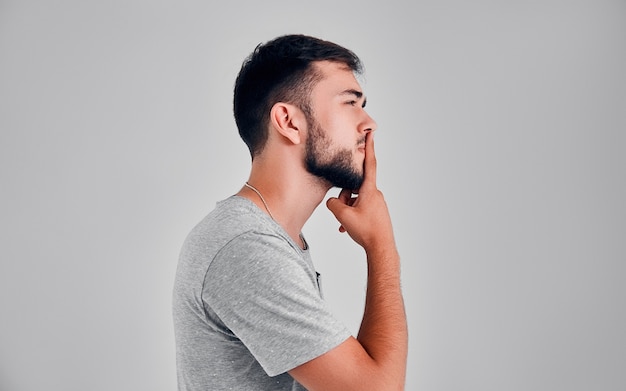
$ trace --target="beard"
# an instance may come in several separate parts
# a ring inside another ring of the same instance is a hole
[[[310,130],[306,142],[306,151],[305,162],[308,172],[328,182],[335,187],[353,190],[359,189],[364,179],[362,171],[354,167],[354,159],[353,152],[349,149],[331,149],[331,140],[327,137],[319,124],[314,118],[308,118],[308,127]]]

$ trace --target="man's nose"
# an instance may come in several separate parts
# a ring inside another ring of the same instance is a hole
[[[364,112],[365,116],[365,118],[363,122],[362,130],[365,132],[374,132],[377,128],[377,124],[375,120],[366,112]]]

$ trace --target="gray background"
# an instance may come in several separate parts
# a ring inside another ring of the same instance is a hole
[[[247,177],[250,159],[235,130],[231,112],[232,84],[242,60],[256,44],[285,33],[300,32],[336,41],[356,51],[365,62],[369,113],[378,121],[379,186],[386,192],[403,258],[403,281],[411,333],[407,390],[626,390],[626,285],[626,179],[626,1],[482,1],[350,2],[244,1],[223,3],[191,1],[0,1],[0,389],[11,391],[50,390],[175,390],[175,370],[170,295],[179,247],[188,231],[219,200],[237,191]],[[324,281],[326,295],[337,314],[356,333],[363,305],[365,270],[362,251],[337,231],[337,223],[323,205],[304,228]]]

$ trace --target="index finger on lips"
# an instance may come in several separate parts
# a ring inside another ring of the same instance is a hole
[[[364,178],[363,185],[376,185],[376,171],[377,165],[375,153],[374,149],[374,145],[373,132],[369,132],[366,136],[365,154],[364,167]]]

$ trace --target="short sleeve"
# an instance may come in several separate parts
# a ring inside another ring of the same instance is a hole
[[[245,345],[269,376],[274,376],[288,371],[329,351],[350,337],[350,333],[345,326],[335,318],[321,297],[315,271],[310,263],[282,237],[267,234],[247,233],[236,238],[223,248],[211,263],[206,276],[202,299],[239,340]]]

